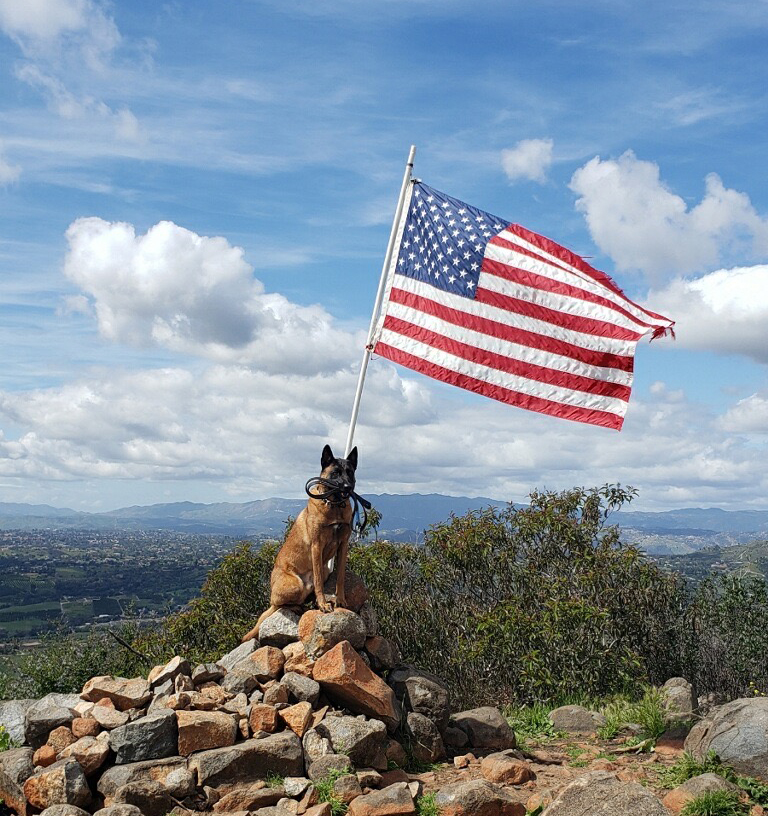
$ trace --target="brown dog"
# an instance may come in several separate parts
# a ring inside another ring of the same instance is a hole
[[[302,605],[314,590],[318,606],[324,612],[332,611],[333,605],[325,599],[324,584],[331,571],[330,562],[334,560],[337,572],[335,607],[346,606],[344,582],[350,536],[352,528],[353,510],[349,497],[354,488],[357,463],[357,447],[353,448],[347,459],[335,458],[329,445],[325,445],[321,457],[321,477],[328,485],[311,487],[308,503],[295,520],[277,556],[270,580],[271,587],[270,606],[259,618],[256,624],[243,638],[243,642],[257,637],[261,623],[281,607]],[[325,494],[325,498],[314,498],[318,494]]]

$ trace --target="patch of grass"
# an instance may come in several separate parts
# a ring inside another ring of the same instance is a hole
[[[703,761],[698,760],[690,753],[684,752],[670,768],[659,770],[658,779],[661,786],[670,789],[677,787],[692,778],[707,773],[714,773],[730,781],[735,782],[736,776],[732,769],[722,763],[714,753],[710,752]]]
[[[334,791],[334,784],[340,777],[345,775],[348,771],[337,769],[333,769],[324,777],[314,782],[313,785],[318,795],[318,802],[326,802],[330,803],[332,816],[343,816],[347,813],[348,805],[339,798]]]
[[[741,801],[739,795],[733,791],[724,791],[720,790],[702,793],[686,804],[681,812],[681,816],[742,816],[749,812],[749,806]]]
[[[427,793],[417,800],[416,805],[416,812],[417,816],[440,816],[441,810],[435,800],[435,793]]]
[[[271,788],[275,788],[282,787],[285,780],[284,776],[270,772],[266,776],[265,780],[267,787]]]
[[[641,727],[641,739],[651,739],[655,741],[667,729],[667,717],[662,693],[656,687],[645,687],[642,698],[634,702],[624,697],[616,697],[601,709],[606,719],[606,723],[598,729],[598,736],[604,739],[611,739],[617,736],[628,724],[635,723]]]
[[[542,703],[534,703],[530,705],[518,707],[509,707],[504,712],[505,717],[515,734],[519,747],[523,747],[529,741],[541,742],[557,738],[560,734],[555,729],[549,717],[550,707]]]

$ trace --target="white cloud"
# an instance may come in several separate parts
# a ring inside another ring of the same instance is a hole
[[[316,472],[320,449],[327,442],[340,449],[345,437],[356,377],[354,371],[343,370],[287,376],[234,365],[211,365],[191,370],[168,368],[149,371],[109,371],[56,388],[0,395],[0,417],[21,430],[17,438],[0,438],[0,477],[7,483],[36,479],[50,486],[71,482],[73,494],[88,494],[87,482],[99,480],[93,493],[103,497],[116,482],[166,483],[185,499],[194,485],[208,484],[207,502],[230,496],[239,500],[275,495],[300,495],[305,480]],[[522,501],[533,487],[556,489],[618,481],[639,487],[644,505],[659,508],[695,503],[723,504],[724,490],[734,505],[760,504],[768,487],[768,458],[753,437],[740,435],[758,430],[727,416],[720,420],[660,382],[647,399],[633,399],[623,433],[619,434],[513,409],[490,400],[462,399],[462,392],[434,385],[428,378],[403,379],[400,372],[384,361],[374,361],[369,375],[356,440],[361,452],[360,492],[442,492]]]
[[[584,213],[593,241],[610,256],[620,270],[639,270],[652,276],[670,274],[679,276],[699,271],[730,258],[759,257],[768,252],[768,219],[757,214],[747,194],[726,188],[716,174],[707,175],[705,197],[690,210],[683,198],[673,192],[661,181],[658,164],[637,159],[629,150],[617,160],[602,160],[597,156],[573,174],[570,186],[580,197],[575,206]]]
[[[338,370],[355,362],[362,339],[337,328],[331,315],[320,306],[298,306],[279,294],[266,293],[239,249],[220,237],[203,237],[170,222],[160,222],[140,236],[129,223],[110,223],[98,218],[80,218],[67,231],[69,246],[63,273],[87,295],[95,312],[100,332],[107,339],[141,347],[153,345],[222,362],[250,365],[264,370],[291,373]]]
[[[645,305],[676,320],[676,345],[687,348],[725,353],[743,354],[761,363],[768,363],[768,343],[765,338],[768,324],[768,265],[760,265],[719,270],[693,280],[677,279],[649,294]]]
[[[28,56],[49,59],[54,53],[51,49],[74,46],[91,67],[100,67],[105,56],[112,52],[121,39],[113,20],[106,14],[101,5],[93,0],[0,0],[0,29],[15,40]]]
[[[511,182],[520,179],[526,179],[542,183],[546,182],[546,174],[552,162],[553,139],[526,139],[518,142],[514,148],[502,150],[501,158],[504,171]]]
[[[10,163],[3,157],[2,144],[0,144],[0,187],[10,184],[18,180],[21,174],[21,167]]]
[[[739,401],[724,414],[720,421],[720,425],[723,430],[734,433],[761,434],[768,434],[768,390],[759,393],[755,393]]]

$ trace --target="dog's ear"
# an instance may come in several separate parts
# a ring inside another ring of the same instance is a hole
[[[329,466],[334,460],[334,456],[331,448],[327,443],[323,449],[321,456],[321,467],[323,470]]]
[[[356,470],[358,462],[358,453],[356,445],[350,452],[348,456],[347,455],[347,460],[351,466],[353,470]]]

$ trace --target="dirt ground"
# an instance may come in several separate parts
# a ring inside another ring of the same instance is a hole
[[[570,782],[590,771],[603,770],[614,772],[624,781],[637,781],[661,799],[669,792],[659,783],[659,771],[674,764],[683,751],[683,739],[678,737],[661,738],[650,753],[639,753],[629,748],[625,737],[608,740],[602,740],[593,735],[537,741],[527,741],[520,751],[520,757],[526,761],[536,778],[520,785],[502,785],[512,797],[532,810],[539,804],[547,804]],[[449,784],[483,778],[479,759],[470,758],[469,765],[458,769],[452,761],[428,772],[409,775],[423,784],[425,792],[437,791]]]

